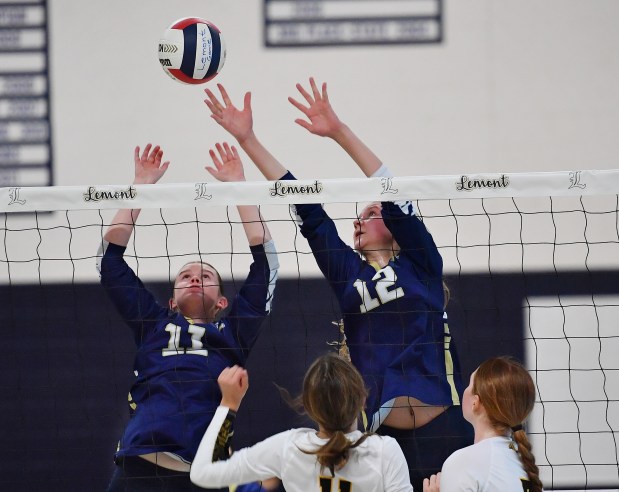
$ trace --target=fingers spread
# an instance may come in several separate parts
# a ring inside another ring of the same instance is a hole
[[[209,154],[218,172],[220,170],[223,165],[219,159],[219,158],[213,149],[209,150]]]
[[[311,105],[313,102],[313,100],[309,93],[305,90],[301,84],[296,84],[296,86],[298,90],[308,103],[309,104]]]
[[[220,91],[223,100],[225,105],[227,106],[232,104],[228,94],[222,84],[218,83],[217,85]]]
[[[313,126],[304,120],[300,119],[296,119],[295,122],[297,124],[309,131],[312,132]]]
[[[313,77],[310,77],[310,84],[315,101],[320,99],[320,94],[318,90],[317,86]]]
[[[152,146],[149,142],[145,147],[143,153],[142,151],[142,155],[141,159],[143,160],[146,160]]]
[[[288,101],[294,106],[302,112],[308,116],[309,108],[305,106],[291,97],[288,97]]]
[[[247,92],[244,97],[244,110],[251,110],[251,92]]]

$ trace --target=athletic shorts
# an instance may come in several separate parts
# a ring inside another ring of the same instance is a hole
[[[461,406],[451,406],[444,412],[425,425],[417,429],[403,430],[383,425],[378,428],[376,434],[390,436],[398,442],[408,463],[411,482],[415,491],[423,491],[423,479],[440,472],[444,462],[454,451],[473,444],[474,435],[473,428],[464,418],[462,414]]]
[[[228,492],[228,488],[220,489],[203,489],[191,483],[189,473],[167,469],[136,456],[116,457],[116,468],[106,492],[195,492],[207,490],[212,490],[222,492]]]

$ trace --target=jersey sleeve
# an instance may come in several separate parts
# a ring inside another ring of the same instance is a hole
[[[250,247],[253,259],[248,276],[231,306],[229,313],[226,317],[235,339],[247,356],[257,337],[263,320],[270,312],[276,283],[278,275],[279,263],[274,243],[271,239],[263,244]]]
[[[385,224],[400,247],[400,254],[405,254],[420,268],[433,275],[442,275],[443,262],[432,236],[423,223],[417,216],[412,201],[399,201],[397,202],[382,202],[382,216]]]
[[[103,241],[101,249],[100,261],[97,266],[100,274],[100,280],[108,295],[121,316],[133,331],[135,340],[139,344],[143,328],[153,326],[156,322],[167,310],[158,303],[129,266],[124,259],[125,247]]]
[[[190,476],[192,482],[198,486],[213,488],[223,487],[237,483],[246,483],[281,476],[283,450],[286,444],[289,433],[285,432],[273,436],[250,447],[236,451],[228,460],[213,462],[213,455],[218,441],[224,438],[219,437],[229,411],[227,407],[219,406],[203,437],[191,467]]]
[[[413,492],[413,488],[410,482],[409,471],[407,463],[403,453],[399,445],[395,439],[386,436],[382,436],[383,446],[382,461],[385,492]]]
[[[346,286],[345,280],[356,273],[360,267],[362,261],[359,255],[339,237],[335,224],[320,204],[298,204],[291,207],[292,212],[296,215],[302,235],[306,238],[319,268],[335,292],[339,296]],[[295,180],[294,176],[289,172],[281,180]]]

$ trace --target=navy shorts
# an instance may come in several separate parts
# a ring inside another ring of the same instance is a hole
[[[191,483],[189,473],[171,470],[156,465],[137,456],[116,457],[116,468],[106,492],[194,492],[212,490],[223,492],[228,492],[228,488],[220,489],[203,489]]]
[[[423,491],[423,479],[440,472],[444,462],[454,451],[473,444],[474,436],[473,427],[463,418],[461,406],[451,406],[444,412],[425,425],[417,429],[403,430],[381,425],[375,432],[380,435],[392,436],[398,442],[403,452],[408,464],[411,482],[415,491]]]

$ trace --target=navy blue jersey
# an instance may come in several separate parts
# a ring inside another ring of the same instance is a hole
[[[352,362],[362,374],[369,391],[366,407],[367,416],[374,416],[382,405],[399,396],[411,396],[431,405],[459,405],[462,388],[459,374],[455,374],[456,356],[444,313],[444,293],[442,279],[442,259],[430,233],[415,214],[412,202],[382,202],[382,216],[386,226],[400,247],[400,252],[383,268],[367,262],[339,237],[334,223],[320,205],[312,204],[295,205],[301,223],[300,230],[309,243],[320,269],[329,282],[339,302],[343,317],[346,339]],[[283,179],[295,179],[289,172]],[[379,423],[375,416],[372,429]]]
[[[111,243],[107,245],[100,264],[101,281],[115,306],[133,332],[137,350],[134,365],[136,378],[129,395],[130,419],[119,444],[117,456],[127,456],[158,452],[172,452],[188,462],[192,461],[201,439],[222,397],[216,380],[224,368],[236,364],[244,366],[250,350],[257,338],[260,327],[270,308],[278,265],[273,243],[269,241],[263,245],[251,246],[253,261],[247,279],[234,300],[226,317],[216,323],[199,324],[159,304],[123,259],[125,248]]]

